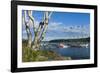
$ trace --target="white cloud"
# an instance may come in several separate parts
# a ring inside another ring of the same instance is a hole
[[[61,36],[56,37],[52,36],[54,37],[49,37],[49,36],[45,38],[44,38],[43,42],[44,41],[46,40],[47,41],[58,39],[67,39],[71,37],[67,36],[69,37],[59,37]]]
[[[74,26],[71,30],[69,26],[69,28],[64,27],[66,28],[62,29],[62,32],[74,32],[81,33],[85,33],[89,32],[89,28],[85,27],[86,28],[74,28]]]
[[[47,30],[48,32],[47,33],[51,32],[49,33],[52,35],[52,31],[53,33],[54,31],[58,33],[54,35],[58,35],[58,38],[57,36],[47,36],[45,39],[45,40],[49,40],[55,38],[57,39],[64,38],[62,39],[66,38],[64,39],[71,38],[71,34],[67,34],[71,32],[72,33],[77,33],[74,35],[79,36],[77,35],[81,36],[84,35],[85,36],[89,36],[90,35],[89,32],[90,34],[90,29],[88,25],[86,26],[87,25],[82,25],[85,27],[79,27],[76,25],[71,25],[67,24],[69,25],[66,24],[66,25],[61,22],[50,22],[48,25],[48,29]],[[35,21],[35,27],[38,28],[40,22],[36,20]],[[31,29],[33,29],[33,25],[31,21],[30,23]],[[23,30],[23,34],[26,34],[27,34],[25,30]],[[62,33],[64,34],[61,34],[61,36],[57,34]],[[26,38],[26,36],[24,35],[23,36]],[[66,34],[65,35],[65,33],[66,33]],[[80,34],[81,33],[83,34]],[[73,36],[73,35],[72,34],[72,36]]]
[[[58,22],[53,22],[48,25],[48,30],[55,30],[53,31],[57,30],[55,31],[66,32],[71,32],[84,33],[89,33],[90,31],[90,30],[89,26],[84,26],[83,28],[81,27],[77,27],[77,25],[75,26],[76,25],[73,26],[69,25],[71,26],[67,25],[69,26],[65,25],[67,26],[63,25],[64,24],[60,22],[56,23]]]
[[[59,30],[57,29],[61,28],[61,24],[63,23],[60,22],[52,22],[48,24],[48,30]]]

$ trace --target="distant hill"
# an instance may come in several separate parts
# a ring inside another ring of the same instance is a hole
[[[86,38],[82,38],[76,39],[59,39],[48,41],[51,42],[90,42],[90,37]]]

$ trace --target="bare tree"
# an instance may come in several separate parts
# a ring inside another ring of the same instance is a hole
[[[27,34],[28,40],[27,46],[30,47],[31,47],[32,41],[32,34],[30,30],[30,25],[29,27],[30,23],[29,25],[30,21],[31,20],[27,21],[27,11],[24,11],[23,24],[24,22]]]
[[[50,14],[48,11],[44,12],[43,20],[40,22],[38,28],[35,27],[35,19],[33,15],[32,14],[33,11],[31,10],[26,11],[25,9],[24,14],[24,18],[23,16],[24,20],[25,21],[23,21],[26,27],[27,36],[28,38],[28,42],[27,46],[30,48],[35,49],[33,50],[38,50],[40,47],[41,41],[44,39],[46,31],[47,31],[48,22],[52,14],[52,11]],[[33,38],[32,34],[31,29],[30,31],[31,27],[30,25],[34,26],[33,27],[34,35],[34,39],[32,42],[32,36]],[[28,20],[27,22],[27,18],[28,16]]]

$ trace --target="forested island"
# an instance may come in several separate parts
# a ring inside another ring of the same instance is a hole
[[[54,43],[59,42],[90,42],[90,37],[86,37],[88,38],[84,38],[72,39],[61,39],[51,40],[48,42],[52,43],[56,42]]]

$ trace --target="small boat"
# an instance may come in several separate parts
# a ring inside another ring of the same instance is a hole
[[[79,46],[88,48],[89,46],[89,44],[82,44]]]
[[[65,44],[60,43],[59,46],[59,48],[68,48],[70,46],[63,45]]]

